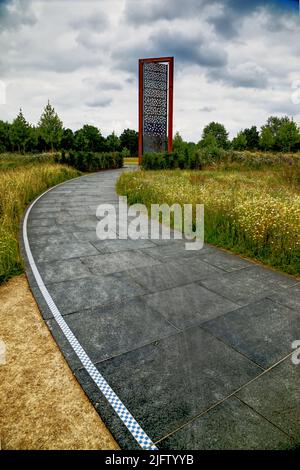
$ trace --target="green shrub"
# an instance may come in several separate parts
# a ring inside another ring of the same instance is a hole
[[[106,152],[100,153],[81,151],[70,151],[68,155],[63,151],[58,160],[59,163],[67,164],[83,172],[95,172],[100,170],[121,168],[123,165],[123,155],[119,152]]]
[[[207,167],[219,165],[227,166],[233,169],[243,167],[244,169],[257,170],[271,167],[275,167],[279,168],[293,166],[291,167],[300,166],[300,154],[282,153],[255,152],[245,151],[225,150],[214,145],[204,147],[200,148],[196,146],[187,146],[180,148],[176,148],[172,153],[147,153],[143,156],[142,163],[142,167],[147,170],[176,169],[176,168],[185,169],[203,169]]]

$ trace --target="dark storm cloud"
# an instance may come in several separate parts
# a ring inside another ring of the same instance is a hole
[[[168,32],[170,31],[161,31],[160,33],[149,37],[153,45],[153,50],[157,51],[157,50],[161,51],[162,55],[167,55],[176,56],[176,61],[180,63],[194,64],[209,67],[221,67],[227,64],[227,56],[225,51],[216,46],[212,45],[199,35],[192,37],[188,37],[183,34],[176,31]]]
[[[32,25],[36,23],[36,18],[34,13],[32,9],[30,0],[0,0],[0,20],[1,24],[0,33],[6,30],[10,29],[17,28],[22,25]],[[15,9],[11,10],[12,5]]]
[[[218,5],[223,6],[227,13],[234,11],[235,17],[244,16],[255,11],[260,7],[266,7],[270,3],[265,0],[187,0],[167,0],[163,2],[160,0],[151,1],[147,0],[142,2],[139,0],[127,0],[125,7],[125,16],[127,20],[136,24],[142,24],[154,21],[163,20],[170,20],[178,18],[185,18],[201,14],[206,6],[211,5]]]
[[[127,0],[124,13],[126,21],[135,24],[136,26],[156,22],[160,20],[170,20],[203,17],[203,12],[207,6],[213,7],[214,9],[207,18],[207,22],[213,26],[216,33],[221,36],[227,38],[231,38],[238,35],[238,32],[243,20],[261,9],[266,9],[272,16],[278,13],[291,12],[291,4],[294,8],[296,0],[195,0],[167,0],[163,2],[159,0],[151,1]]]
[[[121,48],[114,53],[113,57],[117,62],[118,67],[133,73],[136,73],[137,60],[142,57],[160,56],[176,56],[176,67],[180,68],[185,65],[196,65],[211,68],[224,67],[227,63],[227,55],[226,51],[217,45],[212,44],[208,41],[198,34],[191,36],[187,36],[177,31],[172,31],[163,29],[157,33],[153,34],[142,44],[133,45],[126,48]]]

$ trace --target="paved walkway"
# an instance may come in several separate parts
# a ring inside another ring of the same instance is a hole
[[[34,260],[48,290],[64,319],[96,367],[150,438],[161,449],[279,449],[300,444],[300,367],[291,362],[292,342],[300,339],[300,282],[209,246],[198,252],[185,251],[183,241],[117,240],[101,241],[96,238],[96,207],[105,202],[117,204],[118,199],[113,186],[122,169],[83,177],[66,183],[50,191],[35,204],[30,213],[28,223],[28,237]],[[81,385],[122,448],[140,448],[135,440],[100,392],[70,346],[48,307],[28,266],[30,285],[46,322]]]

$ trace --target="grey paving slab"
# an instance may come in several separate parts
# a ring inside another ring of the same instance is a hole
[[[28,226],[29,228],[34,227],[40,227],[51,226],[56,225],[56,219],[52,217],[40,218],[34,218],[31,216],[29,216],[28,222]]]
[[[203,251],[202,260],[208,263],[225,271],[230,272],[242,269],[249,266],[253,266],[253,263],[247,260],[240,257],[227,252],[211,248],[211,250]]]
[[[278,292],[273,294],[269,296],[269,298],[281,304],[291,308],[295,310],[299,315],[300,313],[300,283],[299,283],[295,286],[290,288],[285,292]]]
[[[45,283],[48,284],[53,282],[56,283],[70,280],[83,278],[85,277],[89,277],[93,274],[86,265],[79,259],[75,258],[76,259],[59,260],[55,261],[38,263],[38,268],[41,275]]]
[[[52,297],[63,315],[99,305],[109,304],[123,299],[141,295],[148,291],[131,279],[123,275],[120,277],[114,274],[101,277],[95,276],[78,280],[68,281],[57,283],[52,283],[50,289]]]
[[[31,244],[35,242],[37,240],[39,235],[43,235],[56,234],[65,232],[65,228],[55,225],[51,225],[53,226],[34,226],[28,227],[28,233],[30,237],[30,240]]]
[[[181,240],[174,240],[172,243],[164,244],[157,246],[143,249],[143,252],[162,262],[169,262],[175,260],[178,262],[181,260],[184,262],[187,260],[194,259],[199,255],[204,256],[204,251],[208,252],[212,250],[211,248],[205,247],[201,250],[197,251],[187,250],[185,248],[185,242]]]
[[[162,441],[158,444],[160,449],[181,450],[266,450],[280,449],[285,450],[294,448],[294,443],[286,434],[270,423],[260,415],[234,397],[232,397],[195,420],[191,423]]]
[[[36,257],[36,262],[42,262],[60,260],[65,259],[76,258],[82,256],[86,256],[97,255],[98,251],[88,242],[83,242],[75,241],[77,242],[63,243],[54,243],[44,246],[33,245],[32,248],[33,253]]]
[[[226,273],[220,272],[219,276],[215,276],[214,279],[209,279],[201,281],[201,284],[205,287],[216,292],[241,305],[246,305],[251,302],[259,300],[267,296],[280,292],[285,296],[286,288],[295,284],[295,279],[278,273],[256,265],[249,266],[250,267],[236,271]]]
[[[98,364],[97,367],[131,411],[147,433],[155,440],[160,439],[215,403],[224,398],[230,393],[256,376],[260,370],[257,366],[200,328],[197,327],[167,338]]]
[[[74,243],[78,242],[78,240],[72,233],[68,233],[63,231],[59,233],[44,233],[40,234],[36,233],[36,236],[32,236],[31,241],[31,245],[48,246],[48,245],[73,242]]]
[[[113,436],[115,436],[122,450],[139,450],[141,449],[137,442],[132,437],[128,430],[109,404],[108,402],[96,386],[94,382],[84,369],[75,370],[75,376],[87,395],[104,422],[108,427]]]
[[[154,259],[146,254],[142,253],[137,250],[133,251],[121,251],[119,252],[81,258],[84,264],[89,267],[90,271],[94,274],[109,274],[111,273],[125,271],[129,269],[139,268],[148,266],[152,266],[160,264],[160,261]]]
[[[202,325],[204,328],[236,349],[264,368],[268,368],[290,353],[291,349],[291,345],[294,339],[300,337],[300,316],[290,309],[268,299],[264,299],[234,311],[221,316]]]
[[[81,311],[68,315],[67,320],[71,329],[81,343],[91,359],[95,363],[117,356],[136,349],[140,347],[177,333],[179,331],[163,318],[163,316],[150,307],[144,304],[143,299],[139,297],[102,307],[97,307],[90,309]],[[53,331],[56,327],[56,322],[52,320],[49,322]],[[78,367],[78,363],[73,355],[72,359],[74,368]]]
[[[281,429],[294,438],[297,446],[299,447],[300,441],[300,395],[299,391],[300,383],[300,365],[296,365],[292,363],[291,356],[271,370],[257,379],[237,393],[238,397]]]
[[[88,241],[94,243],[99,242],[99,239],[97,235],[96,230],[91,230],[85,231],[86,230],[83,231],[73,232],[74,237],[79,241]],[[109,251],[110,250],[106,249],[103,247],[101,250],[102,252],[105,251],[108,253]],[[98,252],[100,250],[99,246],[98,248]]]
[[[93,246],[102,251],[104,248],[108,249],[110,253],[116,252],[141,249],[148,247],[153,247],[154,245],[151,240],[141,240],[143,239],[134,240],[128,239],[124,240],[120,239],[114,240],[100,240],[96,242],[93,242]]]
[[[185,263],[178,263],[174,262],[164,263],[153,267],[133,269],[128,272],[130,276],[142,285],[148,288],[152,292],[163,290],[191,283],[198,280],[205,279],[218,274],[219,270],[199,260],[192,260]]]
[[[238,305],[208,290],[197,284],[193,283],[183,286],[174,288],[148,295],[143,298],[146,304],[151,306],[160,312],[164,317],[178,328],[183,330],[194,325],[200,324],[223,313],[237,309]]]

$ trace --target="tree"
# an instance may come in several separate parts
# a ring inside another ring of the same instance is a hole
[[[228,133],[225,128],[224,125],[216,122],[212,122],[206,126],[203,131],[202,135],[202,139],[199,144],[202,146],[206,147],[211,144],[213,140],[214,137],[214,141],[217,146],[224,149],[228,148],[229,144],[228,137]]]
[[[11,125],[7,122],[1,121],[0,119],[0,153],[5,152],[7,152],[11,150],[11,144],[9,136],[10,134],[10,127]]]
[[[182,138],[179,133],[180,132],[176,132],[176,133],[173,139],[173,150],[183,150],[184,146],[184,142]]]
[[[246,149],[249,150],[256,150],[259,146],[259,133],[256,126],[252,126],[251,128],[246,128],[243,132],[244,135],[246,139]]]
[[[114,131],[109,135],[106,140],[106,146],[108,151],[110,151],[114,152],[119,150],[120,146],[120,140],[118,136],[116,135]]]
[[[125,147],[129,150],[131,156],[137,156],[138,152],[138,133],[134,130],[133,130],[128,129],[124,130],[120,137],[121,150]]]
[[[96,152],[100,152],[105,151],[105,140],[97,127],[90,125],[84,125],[83,128],[75,132],[75,146],[77,150]]]
[[[15,119],[10,127],[9,134],[10,141],[12,145],[13,150],[17,148],[18,152],[25,152],[26,148],[30,135],[30,127],[23,114],[22,109],[20,111],[16,119]]]
[[[268,119],[266,124],[261,128],[260,141],[260,145],[262,149],[266,150],[285,151],[289,151],[297,149],[300,139],[299,129],[295,122],[287,116],[281,117],[274,116],[270,116]]]
[[[265,151],[271,150],[273,148],[274,144],[274,137],[270,128],[266,126],[262,126],[260,136],[260,147]]]
[[[277,138],[278,145],[281,151],[288,152],[296,149],[300,141],[300,137],[299,128],[293,120],[283,122],[278,131]]]
[[[70,129],[63,129],[61,141],[61,149],[66,150],[70,150],[74,148],[75,139],[74,138],[74,134],[72,130]]]
[[[240,131],[237,135],[232,141],[232,148],[235,150],[245,150],[247,147],[247,139],[244,132],[242,131]]]
[[[61,140],[63,133],[63,124],[55,111],[55,109],[51,106],[49,100],[48,103],[44,109],[39,122],[38,126],[40,133],[47,145],[52,151],[59,148]]]

